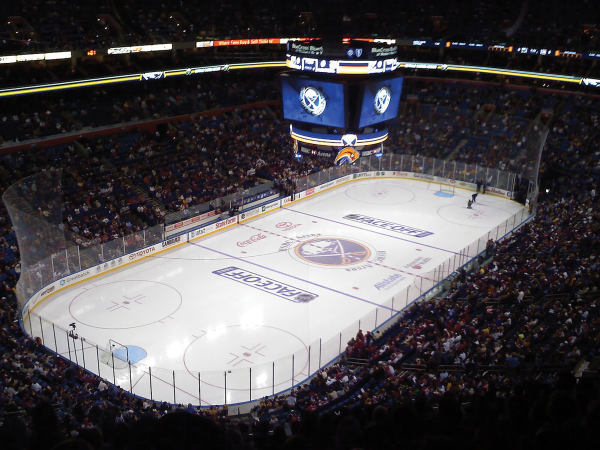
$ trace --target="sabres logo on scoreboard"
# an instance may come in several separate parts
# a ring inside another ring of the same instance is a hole
[[[376,93],[373,106],[376,114],[380,115],[384,113],[388,108],[390,104],[391,98],[391,92],[389,88],[384,86]]]
[[[308,113],[314,116],[318,116],[322,114],[325,110],[327,103],[325,96],[320,90],[312,86],[306,86],[301,88],[299,98],[301,104],[304,110]]]
[[[353,148],[349,147],[345,147],[339,152],[334,161],[336,165],[353,164],[360,156],[358,152]]]
[[[155,72],[148,72],[141,74],[141,81],[145,81],[162,79],[165,77],[165,73],[161,71],[157,71]]]
[[[342,146],[347,147],[355,147],[358,141],[358,138],[356,134],[344,134],[341,138],[341,142]]]
[[[343,148],[339,151],[334,161],[336,165],[352,164],[361,156],[354,148],[358,141],[358,136],[355,134],[344,134],[341,138],[341,143]]]

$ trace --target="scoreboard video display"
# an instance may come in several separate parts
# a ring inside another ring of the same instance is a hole
[[[396,118],[398,112],[403,82],[403,77],[397,77],[381,80],[365,82],[360,109],[358,124],[358,129]]]
[[[285,73],[280,76],[282,92],[283,115],[284,119],[316,125],[338,128],[346,128],[346,92],[344,83],[321,80],[315,77],[292,75]]]

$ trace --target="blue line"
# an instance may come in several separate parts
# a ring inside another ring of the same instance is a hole
[[[329,291],[342,295],[382,308],[389,310],[393,312],[399,312],[391,308],[387,307],[368,300],[357,297],[334,289],[326,286],[315,283],[305,279],[294,276],[288,273],[282,272],[253,262],[247,261],[241,258],[216,250],[191,242],[188,243],[203,249],[223,255],[227,257],[235,259],[247,264],[253,265],[261,268],[267,270],[272,271],[281,275],[295,279],[300,281],[305,282]]]
[[[355,225],[337,221],[319,216],[314,215],[300,211],[292,209],[288,207],[282,207],[282,209],[316,218],[327,221],[346,226],[349,226],[355,229],[359,229],[368,232],[399,240],[409,242],[418,245],[438,250],[456,255],[460,254],[460,253],[438,247],[433,246],[418,242],[413,241],[395,236],[379,232],[372,230],[359,227]]]

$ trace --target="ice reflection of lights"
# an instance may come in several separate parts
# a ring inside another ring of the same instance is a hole
[[[226,333],[226,328],[224,324],[220,325],[213,329],[207,331],[207,337],[210,341]]]
[[[148,367],[156,367],[156,359],[152,358],[146,357],[143,363],[136,364],[138,371],[147,372],[148,372]]]
[[[267,379],[268,377],[266,373],[263,373],[257,377],[256,378],[257,387],[265,387],[266,385]]]
[[[156,359],[153,357],[146,357],[144,360],[144,364],[149,367],[155,367],[157,364]]]
[[[262,308],[255,308],[246,312],[242,315],[240,319],[242,330],[254,330],[264,325],[263,311]]]
[[[162,281],[166,279],[171,278],[183,272],[183,267],[179,267],[166,273],[156,278],[155,281]]]
[[[144,365],[134,366],[132,364],[132,370],[133,374],[137,376],[141,376],[148,372],[148,366]]]
[[[178,357],[183,355],[187,346],[188,345],[184,342],[173,341],[167,348],[166,355],[169,358]]]

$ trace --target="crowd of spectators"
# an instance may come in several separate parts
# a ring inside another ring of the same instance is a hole
[[[38,99],[33,109],[28,109],[23,103],[19,109],[7,108],[0,119],[0,135],[4,141],[12,141],[16,142],[33,139],[46,137],[63,133],[76,129],[68,120],[62,110],[66,105],[63,105]],[[8,112],[12,110],[14,112],[12,115]]]
[[[84,248],[96,243],[109,241],[132,233],[153,224],[148,222],[148,216],[136,217],[136,211],[139,206],[151,206],[127,180],[118,176],[106,162],[92,156],[86,157],[85,152],[73,144],[53,148],[41,154],[30,152],[2,155],[2,166],[5,171],[11,170],[15,177],[12,182],[41,171],[55,171],[61,175],[61,205],[55,207],[42,195],[42,187],[39,180],[39,192],[35,179],[31,183],[26,192],[21,192],[31,206],[37,210],[41,216],[56,226],[62,225],[66,231],[72,232],[74,243]]]
[[[444,159],[449,157],[454,151],[467,132],[469,123],[472,119],[472,114],[467,111],[458,111],[435,106],[425,105],[420,113],[413,108],[407,107],[406,113],[399,117],[398,121],[390,129],[390,145],[394,151],[401,151],[409,154],[424,155],[434,158]]]
[[[532,159],[539,149],[536,145],[543,130],[542,114],[553,115],[561,100],[555,92],[540,93],[530,90],[515,90],[483,83],[470,88],[461,83],[424,82],[417,79],[407,79],[403,93],[406,102],[397,122],[390,126],[389,148],[395,153],[406,153],[461,162],[509,171],[521,171],[526,161]]]
[[[51,1],[33,0],[35,1],[16,1],[2,6],[4,23],[3,44],[2,54],[29,53],[46,52],[109,47],[115,45],[118,41],[118,28],[107,22],[104,17],[112,10],[99,1],[92,4],[76,3],[63,0]]]
[[[30,96],[4,100],[6,108],[0,120],[0,135],[6,143],[19,142],[58,135],[63,133],[83,131],[103,126],[171,117],[256,102],[274,100],[278,99],[278,87],[271,75],[252,73],[229,73],[225,76],[215,75],[209,79],[204,78],[177,80],[165,80],[160,91],[150,88],[148,84],[140,83],[79,90],[77,96],[61,94],[47,94],[43,96]]]
[[[124,135],[80,141],[90,153],[107,160],[151,197],[163,204],[166,210],[179,211],[257,184],[261,180],[285,180],[326,167],[329,161],[312,159],[280,161],[292,152],[286,130],[278,119],[279,113],[275,107],[267,109],[243,111],[239,109],[221,117],[199,116],[171,125],[170,129],[164,133],[132,132]],[[486,99],[468,100],[462,96],[465,88],[461,86],[452,106],[445,100],[446,109],[423,103],[423,110],[414,114],[409,110],[392,129],[390,145],[393,151],[426,155],[430,157],[447,158],[455,153],[461,140],[467,141],[455,158],[460,161],[508,169],[514,166],[528,122],[509,121],[506,116],[495,113],[496,121],[475,121],[475,115]],[[458,108],[465,108],[460,116],[455,115]],[[455,90],[448,88],[449,98]],[[216,154],[207,150],[217,148]],[[507,151],[514,147],[514,155]],[[413,89],[408,82],[408,93]],[[415,90],[424,90],[416,85]]]
[[[329,166],[330,161],[307,158],[300,161],[291,158],[292,146],[285,128],[279,119],[277,109],[237,109],[228,114],[220,116],[194,116],[189,120],[176,123],[163,135],[144,133],[116,138],[111,137],[91,140],[89,144],[92,151],[107,158],[128,177],[171,211],[184,210],[256,185],[266,180],[277,181],[281,186],[287,180],[303,176]]]
[[[536,218],[507,239],[489,247],[485,262],[472,273],[460,272],[444,297],[415,303],[383,334],[361,333],[347,345],[346,359],[319,372],[312,380],[284,395],[262,400],[250,422],[235,422],[221,410],[152,403],[131,396],[45,350],[37,339],[25,335],[18,322],[15,288],[20,271],[19,250],[5,210],[0,215],[0,254],[3,266],[0,276],[0,344],[2,348],[0,414],[5,448],[50,448],[73,437],[87,441],[92,448],[158,448],[166,442],[182,443],[184,439],[211,439],[216,448],[382,448],[397,446],[470,446],[538,448],[551,440],[569,445],[593,443],[598,417],[598,386],[590,379],[577,380],[570,375],[583,358],[592,359],[598,352],[597,332],[600,319],[598,260],[600,252],[597,182],[598,151],[593,144],[599,109],[597,99],[531,92],[527,95],[484,86],[468,89],[462,85],[407,83],[406,104],[393,143],[401,151],[435,157],[469,158],[455,147],[473,133],[472,119],[479,120],[474,131],[502,126],[503,112],[516,113],[522,119],[545,119],[551,131],[544,153],[544,173],[561,173],[547,185],[550,192],[541,194]],[[221,116],[194,116],[188,121],[176,121],[160,133],[141,132],[86,140],[43,151],[2,154],[3,191],[11,182],[38,171],[62,168],[65,172],[64,217],[70,230],[84,238],[86,228],[102,240],[131,231],[150,225],[148,215],[128,218],[121,208],[128,205],[160,216],[155,202],[139,199],[138,186],[169,209],[182,209],[264,179],[287,180],[326,168],[328,161],[308,158],[294,161],[286,132],[275,108],[235,110]],[[95,197],[105,190],[109,203]],[[431,134],[447,138],[436,143]],[[176,436],[172,430],[188,430]]]
[[[306,157],[300,160],[290,159],[291,145],[277,107],[273,105],[262,109],[243,110],[239,108],[221,116],[201,115],[171,123],[156,132],[139,130],[101,138],[86,138],[42,152],[24,152],[3,155],[0,160],[4,171],[19,179],[42,170],[74,169],[64,171],[63,219],[76,244],[85,248],[160,223],[168,212],[181,211],[267,180],[276,182],[281,186],[289,186],[292,179],[327,167],[331,163],[324,159]],[[407,78],[403,95],[404,100],[398,121],[390,127],[388,151],[452,160],[507,170],[519,169],[525,160],[533,155],[527,146],[528,130],[541,128],[541,123],[548,122],[553,129],[547,144],[547,161],[569,158],[569,166],[585,156],[585,164],[594,167],[599,161],[586,137],[591,134],[598,119],[598,101],[592,98],[568,97],[551,92],[513,90],[500,86],[481,84],[469,89],[465,83],[426,82]],[[143,96],[133,96],[115,102],[94,100],[96,115],[108,123],[137,118],[141,111],[146,119],[192,113],[196,108],[211,109],[275,98],[277,90],[275,83],[255,75],[245,80],[235,74],[216,78],[212,84],[188,81],[183,87],[167,86],[162,92],[150,91]],[[88,116],[87,108],[79,109],[86,100],[84,96],[67,105],[61,100],[54,105],[59,116],[62,109],[71,110],[70,117]],[[24,103],[21,123],[28,123],[32,104]],[[108,111],[118,112],[112,119]],[[582,128],[586,134],[573,133]]]

